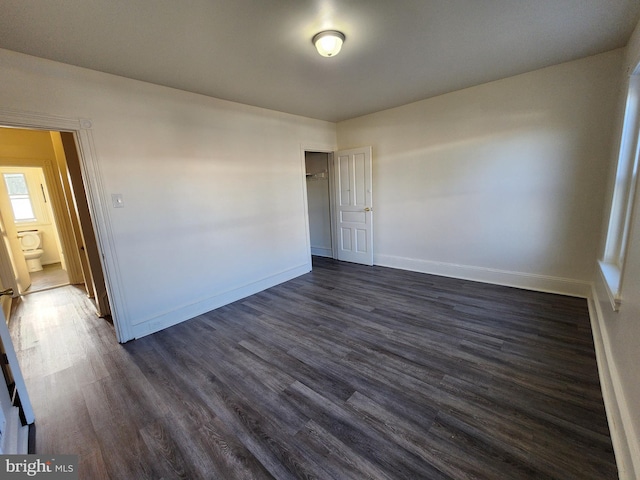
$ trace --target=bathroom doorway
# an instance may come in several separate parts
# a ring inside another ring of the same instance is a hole
[[[42,194],[51,207],[51,235],[41,232],[45,252],[48,239],[50,247],[56,234],[59,242],[59,265],[52,263],[51,267],[43,268],[42,273],[28,271],[27,261],[20,242],[18,228],[25,229],[25,224],[15,224],[12,204],[7,192],[0,192],[0,223],[0,287],[13,289],[13,298],[39,290],[51,288],[64,284],[80,285],[85,289],[88,297],[92,299],[98,316],[111,318],[111,310],[92,222],[89,212],[76,141],[73,133],[35,129],[0,127],[0,166],[12,167],[15,175],[27,168],[41,169],[44,180],[42,186],[38,183],[31,187],[22,185],[23,190],[28,189],[34,197]],[[2,309],[10,312],[11,297],[2,296]],[[0,183],[6,191],[5,177],[0,174]],[[13,194],[21,193],[19,189]]]
[[[24,290],[18,293],[27,294],[70,284],[70,280],[51,201],[51,193],[46,181],[43,168],[30,166],[9,166],[0,164],[0,211],[4,222],[12,222],[17,232],[18,242],[8,242],[14,262],[21,262],[21,256],[26,260],[28,277],[22,281]]]

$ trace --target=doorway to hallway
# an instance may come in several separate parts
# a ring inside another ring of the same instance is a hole
[[[72,133],[33,129],[7,128],[1,127],[0,132],[0,164],[7,173],[2,176],[11,175],[17,178],[3,178],[0,187],[0,229],[2,236],[0,251],[3,266],[0,270],[0,286],[13,289],[14,297],[69,284],[82,285],[94,304],[99,316],[109,316],[111,312],[95,237],[89,213],[76,144]],[[36,268],[30,254],[21,240],[26,234],[41,239],[41,254]],[[22,175],[24,185],[13,184],[8,180],[18,181]],[[5,311],[11,312],[3,305]]]

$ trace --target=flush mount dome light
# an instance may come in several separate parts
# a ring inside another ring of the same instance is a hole
[[[343,43],[345,39],[345,35],[341,32],[333,30],[326,31],[323,31],[315,35],[312,40],[319,54],[325,57],[332,57],[336,55],[340,52]]]

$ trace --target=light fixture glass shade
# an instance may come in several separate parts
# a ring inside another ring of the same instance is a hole
[[[345,38],[344,34],[338,31],[324,31],[315,35],[312,40],[319,54],[325,57],[331,57],[337,55],[340,51]]]

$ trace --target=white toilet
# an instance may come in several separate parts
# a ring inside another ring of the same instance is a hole
[[[41,244],[41,232],[36,230],[19,232],[18,236],[20,240],[21,246],[27,264],[28,272],[34,272],[43,270],[40,258],[44,252],[44,250],[40,248]]]

